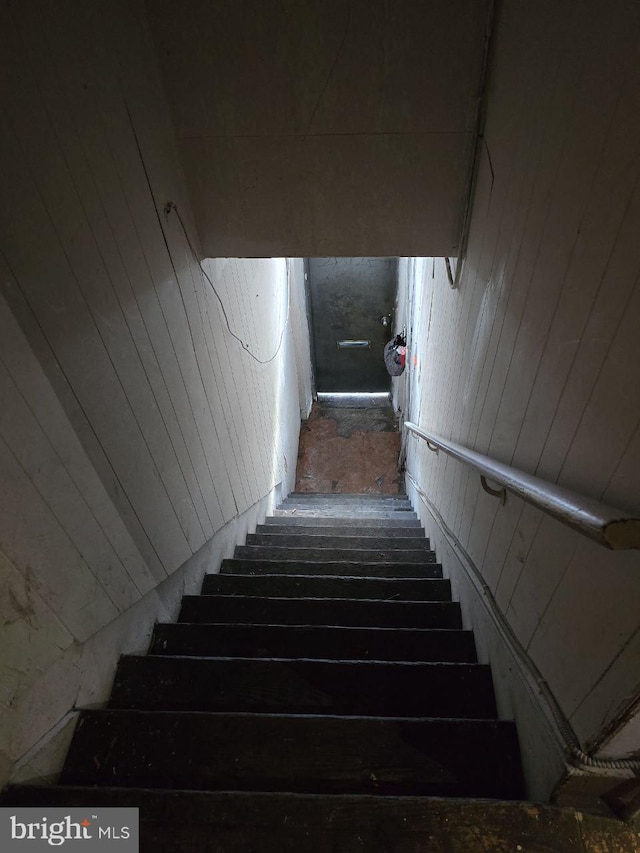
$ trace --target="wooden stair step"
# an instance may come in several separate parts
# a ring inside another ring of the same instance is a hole
[[[225,573],[205,575],[201,591],[203,595],[211,594],[309,598],[338,598],[419,601],[451,601],[451,582],[445,579],[369,578],[343,576],[275,574],[246,575]]]
[[[435,562],[435,552],[421,548],[391,548],[386,546],[378,548],[373,547],[356,549],[342,548],[306,547],[287,547],[247,545],[235,547],[234,556],[239,559],[275,560],[280,561],[337,561],[403,563],[422,563]]]
[[[413,511],[405,510],[399,511],[350,508],[343,507],[338,513],[335,508],[314,507],[316,508],[300,508],[293,507],[285,509],[275,509],[272,515],[276,517],[298,517],[344,519],[359,520],[365,519],[406,521],[411,520],[417,521],[417,514]]]
[[[265,519],[264,527],[294,526],[292,527],[302,526],[312,528],[321,527],[346,528],[360,531],[367,528],[380,529],[396,529],[403,530],[409,528],[423,530],[420,521],[416,518],[405,519],[396,517],[389,518],[382,523],[379,518],[359,518],[359,519],[303,516],[298,518],[294,515],[286,515],[284,516],[270,516]]]
[[[136,788],[13,785],[4,792],[3,801],[6,805],[39,808],[44,806],[93,808],[131,806],[140,808],[140,850],[160,853],[324,853],[475,853],[479,851],[508,851],[580,853],[606,849],[622,852],[639,849],[638,830],[621,821],[537,803],[452,798],[388,797],[369,795],[331,795],[219,791],[155,790]]]
[[[127,655],[120,659],[108,707],[148,710],[221,711],[265,713],[441,717],[485,719],[497,716],[489,666],[477,664],[443,663],[396,663],[291,659],[257,659]]]
[[[149,654],[200,655],[231,655],[262,658],[287,656],[293,648],[297,655],[304,658],[395,661],[454,662],[476,662],[473,632],[459,629],[375,628],[275,625],[253,625],[194,623],[179,623],[159,623],[155,627]]]
[[[352,626],[359,627],[411,627],[434,628],[462,628],[460,610],[458,602],[371,601],[355,599],[273,598],[261,597],[208,595],[196,596],[186,595],[183,599],[178,621],[195,622],[233,622],[249,624],[280,624]]]
[[[334,501],[323,499],[315,499],[311,500],[299,499],[287,499],[278,504],[278,509],[303,508],[301,509],[314,508],[330,509],[339,514],[344,510],[355,510],[362,511],[373,510],[377,512],[383,510],[392,512],[401,511],[413,511],[413,508],[409,501],[381,501],[377,502],[365,501]]]
[[[243,559],[232,558],[223,560],[221,566],[220,573],[245,574],[302,574],[358,577],[379,577],[442,578],[442,567],[440,563],[409,564],[377,562],[372,563],[351,561],[290,561]]]
[[[323,532],[312,534],[287,534],[281,533],[251,534],[246,537],[246,545],[253,546],[336,549],[340,550],[347,549],[383,549],[420,550],[429,551],[429,541],[423,536],[418,535],[411,537],[357,536],[344,533],[336,535]]]
[[[372,502],[381,501],[394,501],[392,500],[407,501],[409,499],[406,493],[381,493],[359,492],[355,493],[294,491],[288,494],[288,498],[314,499],[356,501],[368,500]]]
[[[257,526],[255,535],[264,536],[330,536],[366,539],[385,539],[389,540],[404,539],[418,539],[429,543],[421,527],[382,527],[378,525],[370,527],[355,525],[351,527],[332,526],[326,525],[322,527],[287,525],[262,524]]]
[[[519,799],[523,794],[517,737],[512,723],[492,720],[389,718],[134,711],[108,709],[84,711],[80,716],[60,779],[62,784],[251,791],[281,791],[315,793],[373,793],[385,795],[458,796]]]

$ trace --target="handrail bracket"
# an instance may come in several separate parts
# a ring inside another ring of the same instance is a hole
[[[505,505],[507,496],[506,489],[502,487],[495,489],[488,485],[487,479],[484,475],[480,475],[480,479],[483,490],[490,495],[499,498],[503,507]]]
[[[480,476],[482,488],[491,496],[499,498],[503,506],[506,501],[506,493],[509,492],[576,531],[603,546],[613,550],[640,549],[640,515],[602,503],[503,463],[423,429],[411,421],[405,421],[404,426],[413,434],[423,440],[431,452],[442,451],[448,456],[475,469]],[[498,487],[489,486],[487,479]]]

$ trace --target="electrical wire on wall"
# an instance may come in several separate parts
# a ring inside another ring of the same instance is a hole
[[[244,353],[260,364],[269,364],[275,359],[280,351],[289,319],[290,305],[290,285],[289,276],[290,272],[288,258],[286,262],[286,283],[287,289],[286,300],[287,310],[276,350],[269,359],[261,359],[250,350],[249,344],[233,331],[223,302],[212,280],[202,265],[189,236],[188,232],[177,205],[170,200],[165,206],[164,210],[165,218],[168,219],[169,215],[174,212],[182,229],[185,239],[194,259],[198,266],[203,277],[207,281],[219,304],[228,333],[239,343]]]
[[[202,265],[189,236],[187,229],[176,204],[169,200],[164,207],[165,221],[168,221],[169,214],[173,211],[177,217],[183,232],[186,242],[201,273],[211,288],[220,306],[228,333],[240,344],[242,351],[256,362],[263,365],[271,363],[277,356],[281,348],[289,318],[290,306],[290,283],[289,279],[290,271],[289,262],[286,258],[287,310],[276,350],[270,358],[264,360],[253,354],[249,348],[249,344],[232,330],[224,304],[213,282]],[[176,279],[178,281],[177,273],[163,226],[153,190],[151,180],[143,154],[142,148],[125,93],[125,87],[120,85],[121,93],[127,113],[130,126],[136,145],[148,188],[173,268]]]

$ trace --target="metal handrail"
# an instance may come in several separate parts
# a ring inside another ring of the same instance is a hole
[[[484,488],[491,494],[504,498],[503,490],[510,492],[601,545],[613,550],[640,548],[640,519],[626,511],[609,506],[507,465],[422,429],[409,420],[403,424],[409,431],[426,441],[428,447],[436,452],[440,449],[457,460],[469,465],[480,473]],[[486,484],[486,478],[501,486],[500,490],[490,489]]]

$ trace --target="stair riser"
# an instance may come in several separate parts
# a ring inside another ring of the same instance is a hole
[[[275,793],[211,792],[47,786],[31,787],[13,786],[5,792],[4,802],[8,805],[41,808],[51,806],[92,808],[132,806],[140,808],[140,850],[156,853],[324,853],[492,853],[521,850],[530,853],[580,853],[613,850],[623,853],[638,850],[637,833],[622,821],[537,803],[473,800],[409,797],[292,795]]]
[[[281,501],[284,503],[325,503],[342,505],[344,504],[356,506],[395,506],[399,504],[411,506],[411,502],[406,495],[391,494],[381,495],[349,495],[338,492],[332,492],[328,494],[324,492],[293,492]]]
[[[362,494],[297,492],[289,494],[282,503],[326,503],[340,505],[394,506],[401,505],[412,505],[407,495],[395,494]]]
[[[62,784],[99,784],[184,789],[356,793],[517,798],[522,795],[516,736],[512,724],[497,721],[399,720],[323,717],[133,712],[128,711],[83,711],[61,777]]]
[[[360,492],[356,493],[328,492],[295,491],[288,494],[287,499],[299,499],[350,500],[368,500],[372,502],[394,500],[408,501],[409,499],[406,493],[374,493]]]
[[[268,534],[251,534],[246,537],[246,546],[255,546],[279,547],[336,549],[340,550],[347,549],[369,550],[374,549],[424,550],[429,551],[429,541],[420,536],[410,537],[400,537],[368,536],[362,537],[354,535],[306,534],[295,534],[291,535],[270,533]]]
[[[334,509],[326,509],[322,508],[312,509],[275,509],[272,516],[279,517],[306,517],[329,518],[355,520],[367,519],[378,520],[417,521],[417,516],[415,512],[411,511],[373,511],[350,509],[343,509],[337,513]]]
[[[184,596],[178,621],[189,622],[265,624],[331,625],[341,626],[374,627],[462,628],[458,602],[438,602],[434,603],[359,601],[332,599],[274,599],[225,596]]]
[[[60,779],[63,786],[87,786],[93,806],[100,801],[98,786],[124,789],[128,806],[137,802],[127,789],[142,790],[157,811],[141,813],[142,848],[190,853],[249,853],[254,850],[288,853],[338,851],[352,853],[424,853],[442,841],[449,850],[445,823],[416,832],[431,804],[422,798],[464,797],[518,799],[525,795],[514,724],[498,720],[489,667],[477,664],[472,634],[462,630],[460,604],[451,601],[451,590],[407,495],[292,493],[222,566],[220,574],[205,577],[201,595],[184,595],[178,624],[156,626],[148,656],[128,655],[120,659],[108,709],[82,711]],[[410,828],[397,811],[384,810],[386,802],[419,802]],[[352,807],[358,797],[365,820],[358,827]],[[476,832],[458,845],[460,850],[475,849]],[[206,791],[219,800],[205,805]],[[162,789],[173,798],[160,803]]]
[[[109,707],[154,710],[208,711],[385,716],[415,716],[487,719],[496,715],[489,668],[476,664],[397,664],[284,660],[263,660],[182,658],[126,656],[120,660]]]
[[[379,548],[344,549],[315,547],[281,548],[273,546],[236,546],[234,556],[239,559],[275,560],[280,561],[315,561],[324,562],[345,561],[360,562],[411,563],[424,564],[435,561],[435,552],[423,549]]]
[[[413,507],[409,502],[403,501],[371,503],[363,501],[359,502],[321,501],[311,500],[307,501],[297,500],[286,500],[278,505],[278,509],[314,509],[318,508],[325,509],[330,509],[339,514],[344,510],[349,511],[355,510],[360,511],[372,510],[377,512],[384,511],[389,511],[393,512],[402,511],[413,511]]]
[[[386,527],[382,528],[378,525],[370,528],[357,526],[347,528],[336,526],[315,527],[307,526],[281,525],[263,524],[256,527],[256,536],[271,536],[303,537],[310,536],[350,538],[356,537],[362,540],[401,540],[405,539],[418,540],[428,543],[425,547],[429,548],[428,542],[421,528]]]
[[[319,527],[346,528],[360,531],[366,528],[373,528],[376,533],[378,529],[394,529],[403,530],[407,529],[422,530],[421,522],[416,518],[404,519],[390,518],[382,523],[380,519],[374,518],[347,519],[343,518],[299,517],[289,515],[281,517],[271,516],[265,519],[265,528],[285,526],[298,526],[314,528]]]
[[[428,662],[477,662],[472,632],[455,630],[329,628],[324,626],[310,627],[303,626],[223,625],[170,623],[156,625],[149,653],[160,654],[215,656],[233,656],[263,658],[290,656],[293,649],[297,657],[337,660],[423,661]]]
[[[419,601],[451,601],[451,589],[449,580],[413,579],[365,579],[361,578],[271,575],[231,575],[226,573],[221,575],[206,575],[202,588],[202,594],[216,594],[246,596],[337,598]]]
[[[335,576],[401,578],[442,578],[442,566],[438,563],[414,564],[335,562],[315,562],[254,560],[224,559],[221,566],[221,573],[250,574],[274,573],[299,575],[303,574]]]

